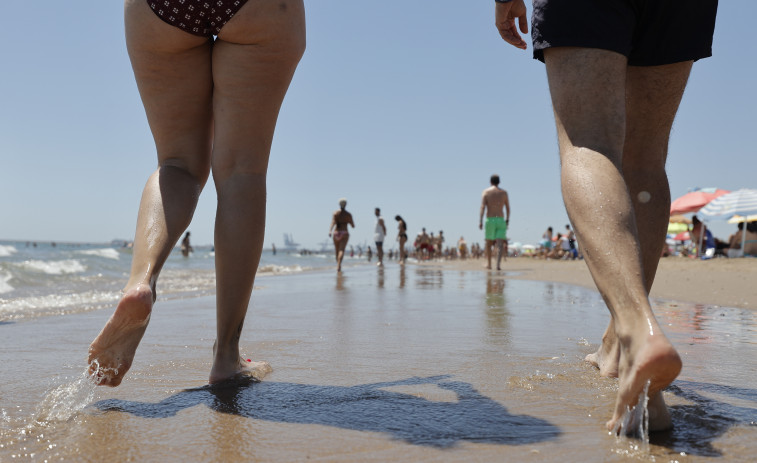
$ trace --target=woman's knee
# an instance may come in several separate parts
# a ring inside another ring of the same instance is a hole
[[[159,160],[159,167],[164,169],[168,167],[178,169],[194,179],[199,185],[204,186],[210,174],[210,163],[209,159],[189,159],[174,157],[167,157]]]

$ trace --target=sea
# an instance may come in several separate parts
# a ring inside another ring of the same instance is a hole
[[[132,257],[132,249],[119,243],[65,243],[21,241],[0,241],[0,322],[19,321],[41,317],[66,315],[114,307],[128,278]],[[178,247],[173,251],[165,264],[157,285],[158,300],[171,300],[207,296],[215,293],[214,251],[211,246],[197,246],[189,257],[182,256]],[[335,267],[334,256],[331,252],[313,253],[279,250],[274,254],[271,249],[265,249],[262,255],[257,275],[284,275]],[[363,259],[346,256],[346,265],[360,265],[368,262]]]

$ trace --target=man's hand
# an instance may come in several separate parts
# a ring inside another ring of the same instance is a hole
[[[514,0],[507,3],[496,3],[495,16],[495,24],[502,38],[508,43],[520,49],[526,49],[527,45],[519,33],[515,25],[515,19],[517,18],[520,31],[524,34],[528,33],[527,11],[525,6],[523,0]]]

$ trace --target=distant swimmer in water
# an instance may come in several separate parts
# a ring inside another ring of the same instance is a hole
[[[191,252],[193,252],[193,249],[190,243],[190,233],[191,232],[187,231],[182,241],[181,248],[181,252],[184,257],[188,257]]]
[[[332,237],[335,248],[336,259],[337,263],[337,271],[341,273],[342,262],[349,237],[348,225],[355,227],[352,216],[345,208],[347,203],[346,199],[342,198],[339,202],[340,209],[334,212],[329,230],[329,236]]]
[[[252,364],[240,355],[239,343],[262,250],[265,227],[266,179],[270,151],[279,109],[305,47],[305,18],[303,0],[225,0],[202,2],[126,0],[124,9],[126,44],[137,85],[156,146],[158,166],[144,187],[138,215],[130,276],[116,310],[89,347],[89,371],[97,385],[118,386],[130,368],[149,321],[156,298],[156,283],[163,265],[190,222],[202,190],[212,170],[217,199],[215,226],[216,307],[217,324],[209,384],[242,377],[262,377],[271,369],[266,363]]]

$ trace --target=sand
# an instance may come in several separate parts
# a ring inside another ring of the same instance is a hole
[[[557,275],[578,273],[584,263],[511,260],[505,272],[482,272],[478,263],[427,263],[400,268],[394,261],[381,270],[373,266],[347,267],[342,276],[326,271],[258,278],[242,340],[243,351],[252,359],[269,361],[275,370],[262,383],[207,388],[214,331],[214,298],[159,301],[131,370],[119,388],[96,388],[81,380],[87,346],[111,313],[105,310],[0,325],[3,347],[0,375],[0,461],[246,461],[411,462],[570,461],[603,462],[652,461],[661,462],[752,461],[757,450],[757,392],[753,382],[757,367],[756,310],[668,300],[655,300],[655,312],[684,359],[684,371],[665,395],[676,427],[672,432],[653,435],[650,442],[609,436],[603,427],[611,412],[618,381],[602,377],[581,359],[594,350],[607,322],[607,311],[596,290],[557,282]],[[526,281],[539,271],[555,273],[551,282]],[[703,267],[706,263],[681,261],[681,269]]]
[[[747,308],[757,310],[757,258],[748,258],[699,260],[682,257],[670,257],[661,259],[650,297],[655,298],[729,307]],[[519,273],[509,278],[566,283],[592,289],[596,289],[586,264],[580,260],[550,260],[520,257],[511,258],[502,264],[503,271]],[[447,261],[441,264],[446,268],[484,271],[485,259]]]

